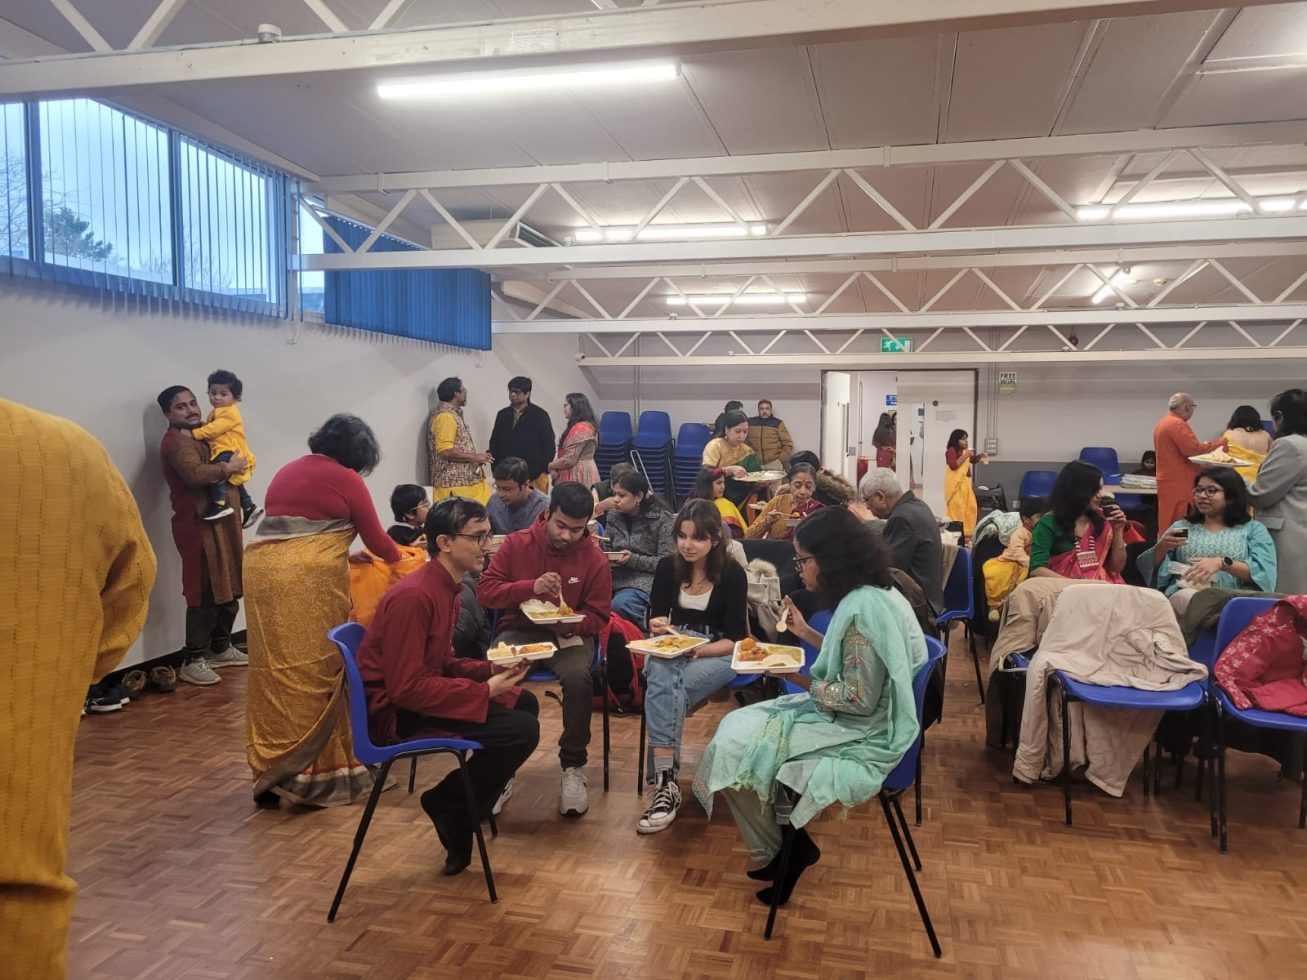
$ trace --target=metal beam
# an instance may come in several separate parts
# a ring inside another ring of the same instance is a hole
[[[871,147],[867,148],[639,161],[620,161],[542,166],[327,176],[305,189],[312,193],[397,191],[413,188],[483,188],[559,182],[568,183],[748,175],[826,170],[940,165],[1013,159],[1035,159],[1048,157],[1144,153],[1193,148],[1213,148],[1262,144],[1289,145],[1307,142],[1307,120],[1238,124],[950,143]],[[4,66],[0,66],[0,95],[3,91]]]
[[[1203,321],[1278,322],[1307,318],[1307,302],[1280,305],[1204,306],[1119,310],[1088,309],[1020,311],[1009,310],[911,313],[872,313],[810,317],[787,314],[750,316],[632,318],[624,320],[578,319],[535,320],[528,322],[494,322],[494,332],[506,334],[590,333],[594,334],[739,332],[810,331],[828,332],[883,329],[910,330],[1015,327],[1028,325],[1073,326],[1100,326],[1108,324],[1185,324]]]
[[[654,55],[676,55],[786,44],[811,44],[878,36],[977,29],[1022,24],[1220,8],[1224,0],[992,0],[980,5],[973,0],[879,0],[824,0],[820,3],[795,3],[791,0],[734,0],[730,2],[672,4],[430,28],[297,37],[266,45],[242,41],[28,61],[0,66],[0,98],[45,96],[69,92],[87,94],[136,86],[375,69],[460,67],[496,68]],[[71,7],[70,0],[53,0],[58,6]],[[1247,6],[1273,0],[1245,0]]]
[[[899,258],[700,263],[618,266],[589,266],[579,269],[525,270],[511,277],[514,281],[601,280],[621,280],[668,276],[678,278],[717,278],[759,275],[849,274],[861,272],[905,272],[965,268],[1047,267],[1094,263],[1126,265],[1215,259],[1307,257],[1307,242],[1269,241],[1265,242],[1085,250],[999,253],[979,253],[968,255],[931,255]]]
[[[840,258],[956,252],[960,253],[1205,243],[1237,241],[1307,240],[1307,215],[1200,221],[1171,221],[908,231],[687,242],[655,242],[472,250],[468,249],[408,251],[355,254],[304,255],[299,267],[304,270],[460,268],[502,269],[630,262],[696,262],[723,259]]]
[[[584,370],[609,367],[675,367],[679,369],[756,366],[869,367],[904,370],[923,365],[941,366],[986,364],[1045,363],[1160,362],[1167,363],[1207,361],[1307,359],[1307,346],[1277,348],[1203,348],[1120,350],[1081,350],[1028,352],[971,350],[958,352],[894,354],[783,354],[687,357],[665,356],[585,356],[579,363]]]

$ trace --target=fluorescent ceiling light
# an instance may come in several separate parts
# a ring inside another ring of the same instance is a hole
[[[728,304],[732,305],[751,306],[785,305],[791,303],[801,303],[807,301],[807,294],[802,292],[747,292],[736,296],[731,293],[723,293],[688,295],[671,295],[664,297],[668,306],[682,307],[690,305],[701,306],[720,306]]]
[[[648,225],[636,235],[634,227],[579,228],[570,233],[570,242],[578,244],[614,243],[629,242],[633,240],[652,241],[735,238],[763,236],[767,231],[766,224],[750,224],[746,227],[736,223],[716,224],[664,224]]]
[[[1119,295],[1113,287],[1121,288],[1131,282],[1130,268],[1117,269],[1110,279],[1111,286],[1104,284],[1094,293],[1091,300],[1094,305],[1100,304],[1110,297]]]
[[[1177,201],[1162,201],[1146,203],[1129,203],[1115,209],[1110,205],[1101,205],[1078,207],[1076,213],[1080,221],[1101,221],[1109,218],[1127,220],[1179,218],[1184,217],[1220,217],[1251,213],[1253,209],[1247,202],[1238,198],[1221,198]],[[1257,209],[1262,213],[1286,213],[1295,209],[1295,197],[1266,197],[1256,199]],[[1298,210],[1307,210],[1307,199],[1298,205]]]
[[[435,99],[466,95],[532,91],[545,89],[606,87],[674,80],[679,76],[679,65],[671,62],[644,62],[621,65],[560,67],[556,69],[461,73],[398,81],[377,83],[377,95],[383,99]]]

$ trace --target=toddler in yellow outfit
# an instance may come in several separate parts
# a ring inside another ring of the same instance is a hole
[[[243,527],[250,527],[264,512],[251,499],[244,485],[254,472],[256,460],[247,443],[239,405],[243,392],[243,383],[233,372],[218,369],[207,377],[208,395],[213,410],[204,424],[190,431],[194,439],[209,442],[212,462],[227,462],[237,453],[249,460],[245,472],[229,477],[230,484],[236,486],[239,492]],[[225,484],[217,484],[210,488],[210,510],[204,519],[211,521],[220,519],[233,513],[233,509],[225,498]]]

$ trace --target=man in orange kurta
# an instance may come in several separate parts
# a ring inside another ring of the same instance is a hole
[[[1157,460],[1156,477],[1158,496],[1158,524],[1159,532],[1184,517],[1192,498],[1192,486],[1200,467],[1188,458],[1226,446],[1223,438],[1201,443],[1189,423],[1198,404],[1188,393],[1176,393],[1168,401],[1168,413],[1155,426],[1153,437]]]

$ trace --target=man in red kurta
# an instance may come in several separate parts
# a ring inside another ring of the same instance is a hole
[[[1153,435],[1156,458],[1156,478],[1158,494],[1158,526],[1160,531],[1184,517],[1192,500],[1192,487],[1200,467],[1188,458],[1226,446],[1223,439],[1206,442],[1199,441],[1189,423],[1197,406],[1191,395],[1182,392],[1171,396],[1168,405],[1168,413],[1156,425]]]
[[[182,564],[182,589],[187,606],[183,662],[178,678],[197,685],[218,684],[219,678],[211,667],[246,665],[248,657],[231,645],[231,633],[242,594],[243,539],[239,514],[233,514],[215,521],[201,520],[208,509],[208,489],[246,470],[246,459],[238,453],[225,463],[211,462],[208,443],[192,438],[189,432],[204,422],[194,392],[182,386],[173,386],[160,393],[156,400],[169,425],[160,446],[161,463],[173,510],[172,533]]]
[[[358,651],[357,661],[367,696],[370,735],[375,743],[388,744],[420,737],[454,736],[480,742],[484,749],[473,752],[467,766],[478,820],[485,818],[516,771],[539,743],[538,704],[533,694],[514,686],[526,676],[527,662],[502,669],[486,661],[455,657],[451,641],[458,618],[462,576],[481,567],[491,532],[483,504],[453,496],[437,503],[428,513],[425,528],[431,562],[394,585],[381,600]],[[475,823],[468,811],[459,770],[455,768],[438,784],[421,795],[421,802],[447,852],[444,874],[458,874],[470,864]]]

